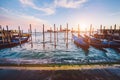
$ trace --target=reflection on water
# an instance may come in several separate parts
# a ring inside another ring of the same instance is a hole
[[[120,55],[116,50],[108,48],[103,49],[105,50],[100,50],[93,47],[90,47],[88,51],[84,51],[83,49],[79,48],[75,45],[71,39],[71,35],[69,32],[68,47],[66,44],[66,39],[64,37],[64,33],[58,33],[58,38],[56,42],[56,46],[54,43],[54,35],[53,33],[51,39],[49,33],[45,33],[45,40],[43,43],[43,37],[41,33],[37,33],[36,36],[36,38],[34,34],[33,35],[33,48],[31,48],[31,42],[26,43],[21,46],[23,47],[18,46],[10,49],[6,49],[0,50],[0,63],[9,63],[30,64],[34,64],[51,63],[82,63],[86,63],[103,62],[119,62],[120,60]]]

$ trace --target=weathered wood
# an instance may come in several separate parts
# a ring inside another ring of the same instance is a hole
[[[32,36],[32,28],[30,23],[29,27],[30,25],[30,29],[31,41],[31,49],[33,47]]]
[[[57,43],[58,41],[58,27],[57,29]]]
[[[80,34],[80,27],[78,23],[78,37]]]
[[[92,29],[92,23],[90,26],[89,34],[91,37]]]
[[[35,43],[36,41],[36,28],[34,34],[35,32]]]
[[[64,42],[66,42],[66,29],[65,27],[64,36]]]
[[[115,39],[116,27],[116,23],[114,26],[114,30],[113,37]]]
[[[54,45],[56,49],[56,27],[54,23]]]
[[[74,70],[55,70],[56,68],[53,67],[53,70],[31,70],[31,67],[30,69],[29,67],[30,70],[24,70],[28,68],[27,67],[24,67],[24,69],[0,69],[0,79],[5,80],[40,80],[38,79],[42,80],[46,80],[46,78],[50,80],[119,80],[120,78],[120,68],[118,67],[109,67],[109,66],[106,68],[100,68],[101,64],[100,66],[95,67],[97,68],[92,68],[93,67],[89,66],[90,68],[88,69],[84,69],[84,66],[83,69],[79,68],[76,70],[72,69]],[[18,75],[21,76],[23,76],[18,78]],[[34,68],[33,66],[32,68]],[[64,68],[66,69],[66,67]],[[38,69],[40,69],[39,67]],[[74,65],[73,66],[74,68]],[[33,76],[30,76],[31,75]]]
[[[119,40],[120,38],[120,25],[119,27]]]
[[[4,33],[2,29],[2,28],[1,24],[0,27],[2,39],[3,45],[5,41],[4,39],[5,37],[4,38]]]
[[[21,34],[20,25],[18,28],[19,34],[18,32],[19,39],[19,43],[21,48]]]
[[[11,44],[10,32],[9,33],[8,25],[6,26],[7,30],[7,42],[9,42]]]
[[[102,26],[101,24],[100,27],[100,33],[103,33]]]
[[[67,37],[66,46],[68,49],[68,24],[67,22],[67,27],[66,32],[67,30]]]
[[[43,49],[45,49],[45,34],[44,27],[44,23],[43,25]]]
[[[52,42],[52,28],[50,26],[50,42]]]

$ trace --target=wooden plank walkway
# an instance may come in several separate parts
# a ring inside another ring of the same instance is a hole
[[[120,80],[120,67],[110,67],[106,68],[96,68],[86,69],[70,70],[30,70],[20,69],[22,70],[18,69],[0,69],[0,80]]]

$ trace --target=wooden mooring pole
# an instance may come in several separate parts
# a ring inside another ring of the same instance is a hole
[[[80,35],[80,27],[78,23],[78,38]]]
[[[64,36],[64,42],[66,42],[66,29],[65,27]]]
[[[92,29],[92,23],[90,26],[89,34],[91,37]]]
[[[10,33],[8,27],[8,26],[6,26],[7,30],[7,43],[8,41],[10,45],[11,43]]]
[[[71,35],[71,42],[73,39],[72,38],[73,32],[73,28],[72,26]]]
[[[21,34],[20,25],[18,28],[19,33],[18,31],[19,40],[20,48],[21,46]]]
[[[71,34],[73,34],[73,28],[72,26]]]
[[[116,23],[114,26],[114,30],[113,37],[115,39],[116,27]]]
[[[56,27],[54,23],[54,46],[56,49]]]
[[[36,28],[34,34],[35,32],[35,43],[36,41]]]
[[[66,32],[67,30],[67,37],[66,46],[68,49],[68,24],[67,22],[67,27]]]
[[[110,34],[112,34],[112,26],[110,26]]]
[[[57,29],[57,43],[58,41],[58,27]]]
[[[100,27],[100,33],[103,33],[102,26],[101,24]]]
[[[106,29],[105,25],[103,31],[104,31],[103,33],[103,37],[105,40],[106,34],[105,27]]]
[[[112,26],[110,26],[110,37],[112,37],[111,39],[113,39],[113,34]]]
[[[30,29],[31,41],[31,48],[33,48],[32,36],[32,28],[30,23]]]
[[[120,39],[120,25],[119,28],[119,32],[118,30],[119,34],[119,41]]]
[[[1,24],[0,27],[2,39],[3,45],[5,41],[4,40],[5,36],[4,38],[4,33],[2,29],[2,28]]]
[[[43,49],[45,49],[45,34],[44,27],[44,23],[43,25]]]
[[[52,41],[52,28],[50,26],[50,44]]]

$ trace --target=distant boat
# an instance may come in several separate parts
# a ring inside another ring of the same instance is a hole
[[[84,40],[84,38],[80,35],[78,36],[80,37],[78,37],[73,34],[72,33],[72,37],[73,39],[75,44],[80,47],[86,50],[88,50],[89,46],[89,44],[87,44]]]
[[[22,44],[26,42],[28,42],[29,36],[25,36],[27,37],[21,37],[20,39],[18,38],[11,39],[11,40],[10,44],[9,42],[5,42],[5,43],[0,42],[0,49],[9,48],[17,46]]]

